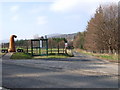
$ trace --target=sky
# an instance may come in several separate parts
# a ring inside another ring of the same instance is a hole
[[[87,25],[87,23],[94,14],[96,9],[98,8],[100,4],[105,4],[115,2],[116,2],[117,4],[118,0],[15,0],[10,1],[6,0],[2,1],[4,2],[0,2],[0,40],[8,40],[11,35],[17,35],[17,39],[30,39],[34,37],[36,35],[43,36],[45,35],[58,33],[63,34],[67,34],[81,32],[85,30]]]

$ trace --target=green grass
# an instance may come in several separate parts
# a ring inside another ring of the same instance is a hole
[[[77,51],[84,54],[89,55],[91,55],[97,57],[101,59],[104,59],[115,62],[118,62],[118,54],[114,55],[116,54],[105,54],[95,53],[87,52],[83,50],[78,49],[75,51]]]
[[[65,54],[53,54],[46,56],[36,56],[32,57],[30,54],[22,53],[17,53],[19,52],[15,53],[11,56],[11,59],[41,59],[45,58],[43,59],[48,58],[66,58],[71,57]]]
[[[0,50],[5,49],[9,49],[7,48],[0,48]]]
[[[95,55],[95,56],[106,59],[111,60],[118,60],[118,55],[112,55],[114,54],[110,55],[105,54],[107,55],[102,54],[104,55],[102,55],[98,54],[100,55]]]
[[[17,53],[19,52],[15,53],[11,56],[11,59],[32,59],[32,56],[28,54],[24,53]]]
[[[52,58],[68,58],[69,56],[65,54],[58,54],[52,55],[53,54],[46,56],[36,56],[32,57],[35,59],[39,59]]]

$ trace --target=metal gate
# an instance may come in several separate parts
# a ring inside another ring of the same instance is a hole
[[[48,39],[32,39],[31,42],[31,52],[32,56],[39,56],[48,55]]]

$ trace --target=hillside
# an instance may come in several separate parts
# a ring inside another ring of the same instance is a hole
[[[77,33],[74,33],[70,34],[57,34],[47,35],[48,38],[65,38],[69,41],[73,41],[74,37],[78,34]]]

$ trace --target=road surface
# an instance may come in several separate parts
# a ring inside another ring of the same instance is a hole
[[[118,88],[118,64],[114,63],[111,63],[104,60],[96,59],[94,57],[83,55],[84,54],[75,53],[76,56],[71,58],[61,59],[44,59],[26,60],[3,60],[2,65],[3,75],[2,79],[3,79],[2,83],[3,87],[10,88]]]

